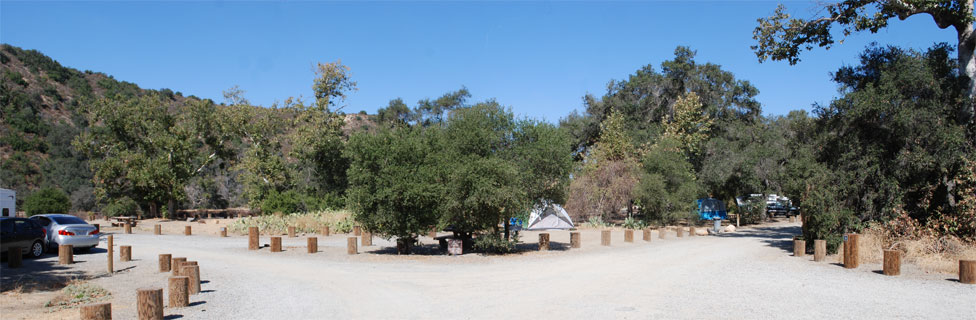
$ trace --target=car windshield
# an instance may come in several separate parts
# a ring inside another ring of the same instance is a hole
[[[54,217],[50,217],[59,224],[87,224],[85,221],[79,218],[72,216],[52,216]]]

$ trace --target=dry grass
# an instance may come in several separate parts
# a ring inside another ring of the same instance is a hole
[[[886,235],[884,231],[876,227],[866,229],[859,238],[860,252],[860,262],[865,263],[874,263],[881,264],[883,260],[883,250],[898,250],[902,252],[902,263],[914,265],[926,272],[937,273],[954,274],[958,272],[959,260],[971,260],[976,259],[976,244],[964,242],[956,238],[927,236],[917,239],[895,238]],[[839,263],[843,263],[843,247],[834,258]]]
[[[74,280],[64,287],[59,294],[50,301],[45,304],[46,307],[57,308],[57,309],[68,308],[93,302],[103,300],[111,295],[108,291],[101,287],[93,284],[78,280]]]

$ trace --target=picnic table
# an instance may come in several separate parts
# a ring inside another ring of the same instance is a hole
[[[127,216],[122,216],[118,217],[114,217],[111,219],[115,220],[111,222],[113,227],[118,226],[124,226],[125,224],[129,224],[134,227],[136,226],[137,222],[136,218],[135,217]]]

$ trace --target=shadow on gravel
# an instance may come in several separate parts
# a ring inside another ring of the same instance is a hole
[[[426,244],[422,245],[414,245],[411,249],[410,255],[445,255],[444,251],[441,251],[438,244]],[[365,250],[361,251],[364,253],[368,253],[386,255],[399,255],[395,247],[381,247],[376,249],[367,251]]]
[[[35,291],[42,291],[59,290],[68,284],[71,280],[85,278],[86,274],[82,271],[73,268],[69,265],[57,265],[57,259],[28,259],[24,258],[21,268],[8,268],[5,264],[0,270],[0,292],[5,292],[11,290],[15,290],[27,293]]]
[[[757,238],[771,247],[778,248],[788,253],[793,253],[793,237],[803,234],[800,226],[765,226],[742,230],[731,233],[720,233],[717,237],[740,238]]]
[[[165,315],[163,319],[167,320],[174,319],[178,319],[183,318],[183,315],[177,314],[171,314],[169,315]]]
[[[539,243],[518,243],[516,246],[517,253],[518,252],[539,251]],[[549,251],[565,251],[571,248],[569,244],[556,242],[550,242],[549,247]]]
[[[206,301],[198,301],[194,302],[190,302],[188,306],[192,307],[193,306],[201,305],[206,303]]]

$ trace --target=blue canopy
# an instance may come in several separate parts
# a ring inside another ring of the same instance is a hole
[[[703,199],[698,199],[697,203],[698,213],[701,220],[727,219],[727,212],[725,204],[720,200],[712,198],[705,198]]]

